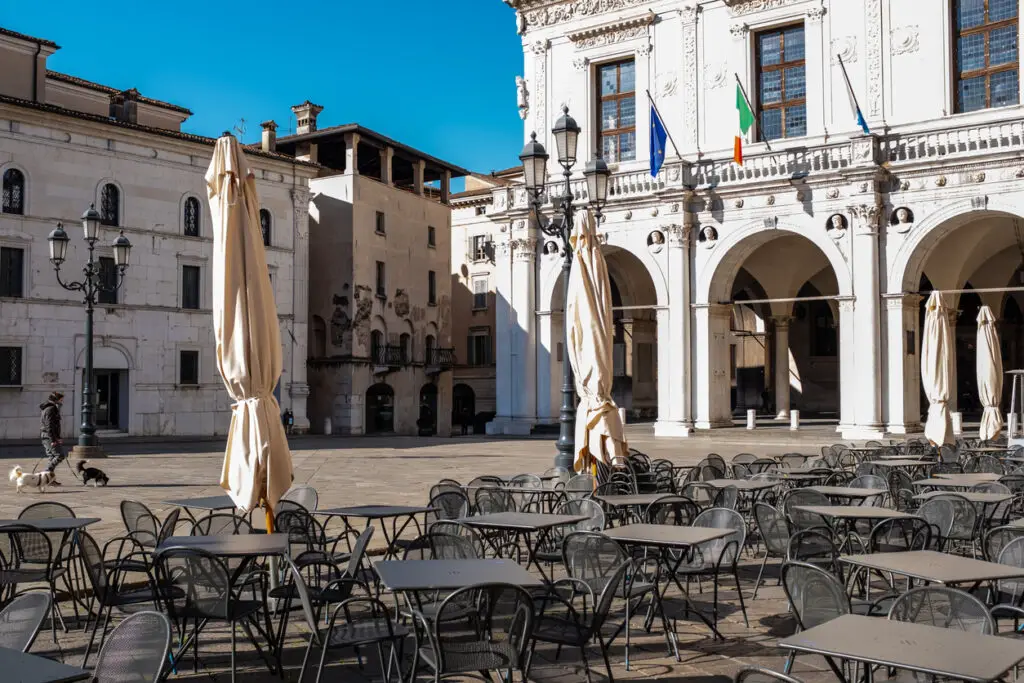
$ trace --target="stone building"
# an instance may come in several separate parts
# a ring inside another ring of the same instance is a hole
[[[0,439],[35,438],[39,432],[39,404],[54,389],[66,393],[64,431],[72,438],[80,424],[85,312],[80,295],[60,287],[48,258],[47,235],[61,220],[72,239],[61,277],[75,280],[88,257],[78,218],[93,203],[104,217],[96,250],[102,269],[112,262],[111,242],[123,231],[133,246],[124,284],[115,295],[105,295],[95,313],[95,386],[100,437],[121,433],[152,436],[225,434],[230,422],[230,401],[216,368],[211,310],[212,233],[204,180],[215,140],[179,131],[191,112],[185,108],[46,69],[46,59],[60,48],[52,42],[0,29],[0,175],[3,193],[0,220]],[[284,372],[276,393],[283,408],[293,410],[297,428],[306,428],[306,318],[308,183],[317,166],[280,154],[251,150],[247,154],[257,178],[264,232],[283,340]]]
[[[957,385],[952,408],[977,411],[973,346],[978,306],[988,304],[999,319],[1006,368],[1023,366],[1024,214],[1018,0],[904,2],[897,0],[504,0],[514,8],[524,51],[524,74],[516,82],[525,140],[533,130],[551,154],[550,178],[560,177],[550,128],[565,104],[582,127],[578,157],[581,162],[600,152],[612,166],[610,197],[600,229],[616,304],[616,398],[635,416],[656,415],[656,435],[677,435],[729,425],[749,407],[784,420],[792,409],[833,420],[844,439],[916,432],[921,428],[920,342],[923,296],[938,288],[956,311]],[[465,200],[472,213],[464,230],[494,235],[494,257],[489,273],[496,303],[496,417],[487,429],[494,433],[522,433],[556,420],[563,331],[559,257],[533,225],[523,187],[503,183]],[[652,178],[648,155],[652,122],[649,91],[672,137],[661,172]],[[749,98],[757,123],[740,133],[737,87]],[[581,203],[587,200],[580,162],[571,190]],[[853,90],[870,133],[864,132],[850,103]],[[743,164],[733,162],[734,137],[743,137]]]
[[[451,423],[453,353],[452,348],[450,264],[451,215],[449,192],[451,178],[464,175],[466,171],[355,124],[317,129],[317,118],[322,108],[307,101],[293,108],[298,123],[295,135],[277,138],[274,122],[264,123],[263,149],[318,163],[321,171],[310,183],[309,413],[314,429],[339,434],[448,434]]]

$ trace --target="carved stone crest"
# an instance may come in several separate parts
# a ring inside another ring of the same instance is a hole
[[[857,61],[857,37],[852,35],[833,38],[831,41],[831,61],[832,65],[838,65],[840,57],[843,62],[849,64]]]
[[[895,56],[905,54],[918,52],[919,46],[919,27],[916,25],[908,25],[894,28],[890,31],[891,54]]]
[[[704,80],[706,89],[712,90],[720,88],[726,83],[727,77],[727,68],[724,63],[719,62],[715,63],[709,63],[704,66]]]

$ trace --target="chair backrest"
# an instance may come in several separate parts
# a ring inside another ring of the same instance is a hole
[[[825,568],[829,571],[838,576],[841,569],[839,562],[840,553],[830,533],[825,528],[812,528],[796,531],[791,535],[785,556],[788,561],[805,563]]]
[[[707,464],[700,467],[700,481],[711,481],[724,478],[727,470],[724,467],[720,468],[718,466],[711,464]]]
[[[701,510],[693,500],[683,496],[665,495],[657,499],[646,507],[643,516],[645,522],[651,524],[665,524],[679,526],[690,526]]]
[[[803,683],[799,679],[761,667],[755,666],[749,666],[740,670],[734,678],[734,683]]]
[[[505,485],[505,481],[500,477],[492,475],[481,475],[471,480],[467,486],[470,491],[482,487],[501,487]]]
[[[116,586],[109,586],[107,569],[105,565],[103,553],[97,543],[89,533],[84,530],[80,530],[77,535],[77,543],[82,560],[82,564],[89,579],[93,593],[101,602],[106,600],[109,590],[116,590]]]
[[[712,501],[711,506],[715,508],[723,508],[736,510],[739,500],[739,492],[737,486],[726,486],[719,488]]]
[[[982,551],[984,559],[991,562],[997,562],[1001,551],[1010,541],[1020,537],[1024,537],[1024,528],[1012,526],[1000,526],[990,530],[985,534],[982,546]]]
[[[478,488],[475,494],[475,506],[478,514],[489,514],[494,513],[516,511],[517,507],[513,497],[507,490],[496,488]]]
[[[857,476],[849,482],[848,486],[855,488],[859,488],[883,490],[888,490],[888,483],[884,477],[870,474]]]
[[[316,489],[309,485],[302,484],[296,485],[291,488],[282,496],[281,500],[287,500],[297,502],[310,511],[316,510],[318,505],[318,493]]]
[[[889,614],[889,620],[915,623],[982,634],[994,634],[995,625],[986,605],[973,595],[957,589],[935,585],[914,588],[899,596],[892,604]]]
[[[771,471],[775,471],[779,469],[779,463],[774,460],[766,458],[759,458],[749,464],[748,466],[752,473],[752,474],[756,474]]]
[[[122,620],[109,635],[99,654],[93,675],[95,683],[158,683],[168,656],[171,640],[171,624],[166,616],[153,610],[133,614]]]
[[[76,515],[72,508],[64,504],[57,502],[37,502],[26,507],[18,514],[18,519],[26,521],[46,519],[71,518],[76,518]]]
[[[726,463],[723,457],[715,453],[709,453],[705,459],[708,463],[714,466],[723,471],[726,471]]]
[[[467,539],[473,545],[477,557],[483,557],[486,550],[489,547],[485,541],[474,528],[468,526],[458,521],[450,520],[442,520],[431,523],[427,531],[443,533],[460,537]],[[557,527],[551,531],[554,533],[561,527]]]
[[[367,526],[359,535],[352,549],[346,571],[346,575],[351,578],[359,578],[360,570],[367,547],[374,534],[374,526]]]
[[[551,480],[553,486],[559,483],[564,484],[571,478],[571,473],[567,470],[563,468],[553,467],[546,470],[542,473],[544,478],[554,475],[555,479]]]
[[[948,500],[954,508],[953,524],[947,538],[955,540],[968,541],[973,540],[977,531],[977,510],[976,506],[959,493],[942,493],[929,500]]]
[[[780,457],[779,461],[785,468],[794,469],[803,468],[808,460],[808,456],[798,453],[786,453]]]
[[[190,618],[225,620],[231,615],[232,591],[231,574],[226,563],[215,555],[203,549],[193,548],[171,547],[158,552],[154,559],[157,578],[157,587],[170,619],[180,625]]]
[[[967,461],[964,466],[965,472],[980,473],[993,473],[1002,475],[1006,472],[1002,462],[996,457],[989,455],[980,455],[972,458]]]
[[[576,512],[572,513],[565,512],[559,514],[570,514],[587,515],[588,519],[582,521],[575,524],[573,529],[579,531],[602,531],[606,525],[606,516],[603,507],[596,501],[592,499],[585,499],[576,501],[566,501],[566,504],[570,503],[575,503]]]
[[[157,545],[169,538],[175,535],[175,531],[181,512],[181,508],[173,508],[168,514],[161,525],[158,536]]]
[[[9,568],[19,568],[28,565],[34,565],[36,569],[50,566],[53,559],[53,547],[49,535],[32,526],[28,522],[24,524],[10,525],[0,529],[0,535],[6,536],[10,547],[9,555],[6,559]]]
[[[461,490],[448,490],[432,495],[427,506],[435,510],[433,517],[439,520],[453,520],[462,518],[468,515],[470,502],[466,494]]]
[[[562,554],[564,565],[568,576],[588,582],[593,579],[604,578],[629,557],[618,543],[601,533],[589,532],[571,532],[563,539]]]
[[[951,445],[946,444],[939,447],[939,456],[942,463],[956,463],[959,457],[956,448]]]
[[[456,560],[477,559],[479,555],[471,539],[467,537],[435,531],[428,531],[426,535],[431,549],[431,559],[446,560]]]
[[[1024,536],[1007,541],[1001,549],[996,560],[1000,564],[1024,569]],[[1024,593],[1024,580],[1017,579],[999,580],[997,584],[999,592],[1009,594],[1011,603],[1017,604],[1019,599]]]
[[[758,459],[756,455],[748,453],[739,453],[732,458],[731,461],[732,464],[748,464],[753,462]]]
[[[437,649],[436,673],[440,676],[457,669],[457,661],[453,654],[465,661],[465,652],[471,652],[483,662],[491,661],[490,653],[503,660],[502,669],[523,669],[525,650],[532,639],[534,607],[530,594],[522,587],[510,584],[492,583],[466,587],[453,592],[440,605],[434,620],[432,641]],[[450,623],[464,619],[467,604],[475,606],[476,628],[468,634],[462,629],[450,629]],[[506,661],[511,653],[513,661]]]
[[[120,505],[121,514],[127,533],[140,543],[143,547],[152,548],[156,547],[159,535],[159,520],[145,504],[137,501],[123,500]]]
[[[925,520],[931,526],[933,538],[938,541],[948,538],[952,529],[956,512],[952,501],[932,498],[923,502],[916,512],[917,516]]]
[[[234,535],[251,532],[251,527],[245,519],[230,513],[220,513],[214,512],[196,520],[191,531],[191,536]]]
[[[817,514],[798,509],[799,506],[832,506],[831,500],[820,492],[804,488],[798,488],[789,490],[782,501],[782,508],[784,512],[791,521],[795,529],[806,529],[818,526],[827,526],[824,518]]]
[[[525,473],[514,476],[510,479],[508,483],[509,486],[530,489],[539,489],[543,488],[542,480],[536,474]]]
[[[738,479],[744,479],[748,478],[753,474],[748,464],[742,463],[731,463],[730,466],[733,478]]]
[[[37,590],[21,594],[12,599],[0,612],[0,647],[23,652],[28,652],[43,622],[52,609],[52,597],[48,591]]]
[[[1005,484],[1000,482],[982,482],[971,487],[970,491],[975,492],[984,493],[1013,494],[1012,490]]]
[[[895,552],[930,549],[932,544],[932,533],[930,523],[924,519],[917,516],[907,518],[895,518],[882,520],[872,529],[869,539],[868,548],[869,552]]]
[[[850,602],[841,583],[834,575],[812,564],[800,562],[785,562],[781,572],[783,587],[799,626],[805,630],[809,629],[851,612]]]
[[[596,485],[596,480],[591,474],[577,474],[569,479],[565,486],[566,496],[577,498],[592,494]]]
[[[731,529],[733,533],[721,538],[702,543],[699,548],[705,562],[713,562],[722,566],[734,563],[745,543],[747,527],[742,515],[735,510],[724,508],[710,508],[703,511],[694,519],[693,527],[724,529]]]
[[[305,551],[316,551],[327,552],[327,539],[325,530],[321,523],[305,509],[296,507],[279,511],[275,516],[274,523],[274,529],[279,533],[288,534],[290,553],[294,557]]]
[[[430,488],[428,500],[442,493],[455,492],[466,495],[466,489],[457,483],[442,480]]]
[[[785,557],[788,549],[791,534],[787,518],[780,510],[766,503],[759,503],[754,505],[754,516],[761,536],[770,555]]]
[[[1008,487],[1013,494],[1017,495],[1024,494],[1024,474],[1011,473],[1000,477],[999,482]]]

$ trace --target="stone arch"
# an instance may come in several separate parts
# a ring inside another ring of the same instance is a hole
[[[107,184],[116,187],[118,204],[117,227],[124,227],[127,223],[127,196],[122,185],[115,179],[108,177],[100,180],[95,187],[94,196],[94,205],[96,210],[102,214],[102,203],[103,189]]]
[[[132,370],[136,368],[131,352],[125,347],[117,342],[97,340],[94,344],[93,357],[93,367],[120,370]],[[85,368],[85,349],[84,344],[76,358],[76,369]]]
[[[606,242],[601,246],[609,267],[609,274],[614,277],[613,272],[616,268],[615,260],[619,261],[619,272],[631,271],[633,281],[638,279],[630,266],[641,266],[649,278],[654,295],[649,305],[668,306],[667,282],[653,255],[647,249],[635,250],[631,241],[627,237],[627,233],[610,233]],[[542,307],[547,306],[549,310],[560,310],[562,305],[562,296],[563,284],[561,271],[562,263],[560,258],[541,266],[541,284],[538,300]]]

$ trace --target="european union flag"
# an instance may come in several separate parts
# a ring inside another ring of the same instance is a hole
[[[665,159],[666,144],[668,136],[667,130],[664,124],[660,118],[656,109],[652,102],[650,115],[651,121],[650,150],[650,170],[652,177],[657,177]]]

